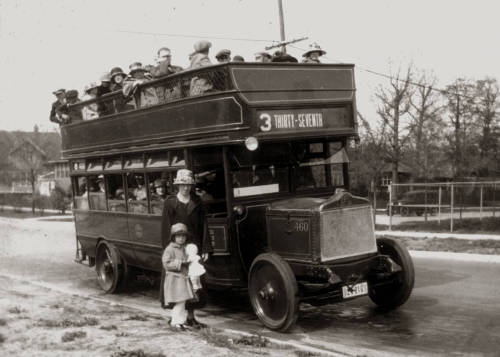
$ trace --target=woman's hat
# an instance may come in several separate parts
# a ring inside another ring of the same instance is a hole
[[[194,48],[194,52],[191,55],[191,56],[197,53],[204,52],[210,49],[212,45],[209,41],[203,40],[196,42],[193,47]]]
[[[147,72],[147,71],[142,65],[142,63],[138,62],[133,62],[129,67],[129,74],[131,75],[135,72],[140,71]]]
[[[271,59],[272,57],[269,53],[265,52],[257,52],[256,54],[255,52],[255,57],[260,57],[258,56],[265,57]]]
[[[194,185],[195,183],[192,171],[187,169],[181,169],[177,171],[176,179],[175,177],[174,181],[174,185],[178,185],[182,184],[187,185]]]
[[[155,181],[154,179],[154,185],[155,189],[157,187],[164,187],[165,185],[165,180],[160,179],[156,179]]]
[[[68,90],[65,95],[67,99],[78,98],[78,91],[76,90]]]
[[[88,84],[85,88],[85,92],[87,93],[91,90],[97,88],[98,88],[102,85],[101,84],[100,82],[92,82]]]
[[[229,57],[231,55],[231,51],[227,49],[222,49],[216,54],[215,58],[219,59],[220,58]]]
[[[112,80],[116,75],[123,75],[121,76],[126,77],[126,75],[120,67],[114,67],[110,72],[110,76]]]
[[[317,52],[318,52],[320,56],[326,54],[326,51],[322,50],[318,43],[313,43],[309,45],[309,50],[302,55],[303,57],[307,57],[310,53]]]
[[[188,234],[187,226],[185,224],[181,223],[176,223],[171,226],[171,237],[173,237],[178,234]]]

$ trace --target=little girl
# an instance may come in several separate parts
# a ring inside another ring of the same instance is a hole
[[[166,271],[164,286],[164,298],[166,304],[173,303],[175,304],[172,310],[171,319],[171,325],[180,330],[186,330],[185,325],[187,314],[185,307],[186,301],[192,299],[194,295],[189,281],[187,256],[185,252],[185,244],[187,237],[187,228],[185,224],[181,223],[177,223],[171,226],[171,242],[164,251],[162,258],[162,263]]]
[[[186,249],[185,249],[187,256],[187,260],[189,264],[188,271],[188,275],[192,285],[194,292],[195,293],[202,288],[200,277],[206,272],[202,264],[199,262],[201,258],[198,254],[198,247],[194,244],[191,243],[186,245]]]

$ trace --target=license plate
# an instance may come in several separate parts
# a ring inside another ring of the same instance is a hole
[[[368,286],[367,282],[362,282],[351,286],[343,286],[342,288],[342,292],[343,298],[348,298],[357,296],[366,295],[368,294]]]

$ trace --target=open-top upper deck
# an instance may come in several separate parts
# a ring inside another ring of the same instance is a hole
[[[105,155],[127,152],[162,149],[167,147],[239,142],[252,135],[262,140],[299,137],[356,136],[354,65],[344,64],[244,63],[229,63],[185,71],[146,83],[138,87],[133,98],[124,99],[123,93],[119,91],[73,105],[71,110],[83,110],[87,107],[99,107],[101,114],[97,119],[77,122],[61,126],[63,142],[63,157],[68,158]]]

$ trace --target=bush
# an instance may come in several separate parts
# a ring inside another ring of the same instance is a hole
[[[50,198],[51,205],[53,209],[57,209],[58,210],[63,214],[65,214],[65,212],[69,205],[71,201],[70,197],[67,194],[61,187],[57,186],[52,190]]]

